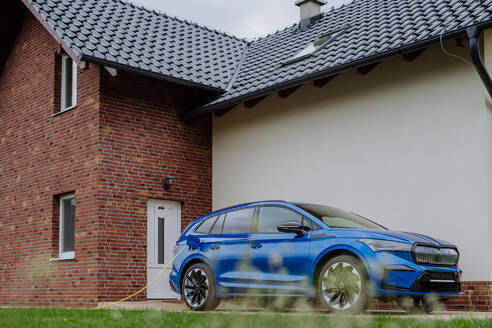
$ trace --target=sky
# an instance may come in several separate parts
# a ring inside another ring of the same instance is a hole
[[[244,38],[252,39],[256,37],[265,35],[288,26],[299,21],[299,8],[294,5],[295,0],[127,0],[151,9],[155,9],[162,12],[185,19]],[[324,6],[322,10],[325,11],[332,7],[337,7],[345,3],[349,3],[351,0],[327,0],[328,4]]]

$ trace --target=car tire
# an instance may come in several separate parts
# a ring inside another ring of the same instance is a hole
[[[210,311],[215,309],[220,303],[216,296],[215,281],[214,276],[210,268],[203,263],[192,264],[185,273],[181,286],[181,291],[185,302],[188,308],[194,311]]]
[[[341,255],[332,258],[323,265],[316,279],[316,302],[319,307],[334,313],[359,313],[366,310],[369,298],[367,272],[362,262],[354,256],[348,255]]]

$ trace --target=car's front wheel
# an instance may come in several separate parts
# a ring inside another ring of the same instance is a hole
[[[202,263],[197,263],[189,267],[184,276],[182,284],[182,294],[186,304],[191,310],[198,311],[206,311],[213,310],[218,306],[219,302],[216,296],[214,276],[210,268],[206,265]]]
[[[333,258],[326,262],[321,269],[317,278],[316,290],[317,304],[333,313],[358,313],[366,310],[368,302],[368,284],[366,271],[364,266],[358,258],[350,255],[341,255]]]

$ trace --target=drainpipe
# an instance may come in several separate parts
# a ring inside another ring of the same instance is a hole
[[[482,60],[480,52],[479,41],[480,36],[481,32],[477,27],[471,27],[466,30],[469,42],[470,54],[474,65],[491,98],[492,96],[492,81],[490,76]]]

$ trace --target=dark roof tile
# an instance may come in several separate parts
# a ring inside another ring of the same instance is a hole
[[[218,89],[225,90],[238,64],[247,41],[173,17],[118,0],[28,0],[33,7],[67,44],[76,44],[81,50],[76,55],[80,57],[84,55],[112,61],[116,59],[115,64],[126,65],[183,80]],[[160,61],[164,61],[172,55],[174,65],[157,65]],[[207,77],[200,74],[202,70],[211,72]],[[145,61],[138,49],[145,49]],[[174,72],[173,67],[185,68]],[[149,65],[151,61],[156,61],[155,65]],[[222,70],[223,65],[229,66]],[[130,55],[139,53],[136,57]],[[103,55],[108,53],[112,56]],[[165,42],[166,46],[161,45]]]

